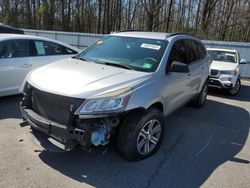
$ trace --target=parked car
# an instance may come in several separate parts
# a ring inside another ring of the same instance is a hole
[[[131,31],[124,32],[120,31],[104,37],[73,58],[59,61],[33,71],[27,76],[23,89],[24,97],[21,104],[22,116],[33,128],[45,133],[64,144],[66,150],[74,148],[77,144],[90,151],[94,146],[107,145],[114,133],[117,137],[117,145],[120,152],[127,160],[131,161],[144,159],[155,153],[159,148],[163,140],[165,127],[165,116],[184,105],[191,100],[195,106],[200,107],[205,103],[206,98],[209,73],[209,61],[206,50],[200,40],[193,36],[187,34],[175,33],[170,34],[162,33]]]
[[[32,70],[43,65],[50,63],[57,60],[62,59],[73,56],[80,51],[76,48],[71,46],[55,40],[40,37],[24,35],[12,34],[0,34],[0,97],[9,95],[18,94],[21,86],[24,80],[26,75]]]
[[[24,31],[20,29],[15,28],[11,26],[2,24],[1,22],[0,25],[0,33],[4,33],[7,34],[5,33],[20,34],[24,34]]]
[[[239,92],[241,84],[240,77],[239,65],[240,63],[240,53],[235,50],[223,49],[211,48],[207,48],[208,53],[212,61],[210,68],[210,77],[209,86],[214,87],[215,87],[228,91],[228,93],[232,95],[236,95]],[[242,63],[246,62],[243,58]]]

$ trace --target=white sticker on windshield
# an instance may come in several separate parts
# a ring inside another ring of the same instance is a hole
[[[234,58],[235,54],[231,53],[225,53],[226,56],[233,56]]]
[[[150,44],[142,43],[140,47],[142,48],[146,48],[150,49],[159,50],[161,47],[162,46]]]

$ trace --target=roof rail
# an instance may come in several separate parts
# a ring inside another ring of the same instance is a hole
[[[173,33],[169,33],[166,35],[166,39],[167,38],[178,35],[187,35],[192,36],[197,38],[197,37],[191,34],[183,32],[177,32]]]
[[[113,31],[110,33],[114,33],[127,32],[137,32],[144,31],[144,30],[130,29],[125,29],[123,30]]]

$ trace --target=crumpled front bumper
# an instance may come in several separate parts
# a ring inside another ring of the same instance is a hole
[[[91,115],[79,115],[75,114],[76,109],[78,108],[79,104],[82,104],[82,99],[68,97],[64,96],[60,96],[53,94],[44,92],[37,89],[27,84],[26,83],[26,88],[23,92],[24,96],[20,104],[23,119],[33,128],[48,135],[58,141],[62,143],[65,147],[64,149],[68,150],[73,149],[76,145],[80,145],[84,149],[88,151],[92,150],[93,146],[105,145],[109,142],[109,138],[111,133],[115,132],[114,128],[118,126],[120,120],[126,113],[107,114]]]
[[[87,149],[91,147],[91,137],[89,131],[81,128],[74,127],[70,125],[63,125],[53,121],[47,119],[34,112],[33,110],[26,108],[25,107],[21,105],[21,109],[22,115],[24,120],[27,121],[30,126],[35,129],[39,131],[48,135],[58,141],[64,144],[65,148],[65,150],[69,150],[74,148],[77,144],[79,144],[85,148]]]

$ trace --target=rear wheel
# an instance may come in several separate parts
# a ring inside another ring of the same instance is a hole
[[[155,153],[159,148],[162,142],[164,136],[165,124],[163,113],[157,109],[151,108],[145,113],[142,112],[130,114],[125,120],[121,126],[120,130],[119,130],[117,143],[119,152],[129,161],[134,161],[141,160],[147,158]]]
[[[231,95],[235,95],[239,92],[241,85],[241,83],[240,78],[238,78],[233,88],[228,91],[229,94]]]
[[[203,86],[200,92],[196,98],[192,101],[192,105],[195,107],[199,108],[203,106],[206,101],[208,89],[208,81],[206,81]]]

